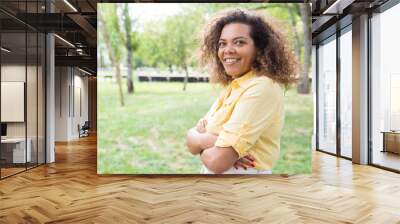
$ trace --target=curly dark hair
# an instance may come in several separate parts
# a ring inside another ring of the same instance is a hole
[[[298,61],[293,51],[284,35],[280,33],[271,19],[267,21],[265,17],[253,11],[238,9],[230,9],[218,14],[211,22],[206,25],[200,44],[200,64],[202,67],[211,66],[211,81],[215,83],[220,83],[227,86],[232,80],[231,76],[227,75],[223,66],[218,57],[218,44],[221,33],[225,25],[233,23],[242,23],[250,26],[250,36],[253,40],[256,48],[257,53],[256,58],[251,68],[258,75],[264,75],[281,84],[287,87],[292,83],[296,81],[295,77],[298,70]]]

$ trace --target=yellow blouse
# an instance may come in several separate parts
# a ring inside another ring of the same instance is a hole
[[[251,71],[241,77],[232,81],[215,102],[204,118],[207,119],[207,132],[220,135],[214,145],[220,147],[232,147],[238,154],[240,158],[250,154],[255,158],[255,169],[262,169],[271,170],[273,165],[279,159],[280,141],[281,132],[284,121],[284,115],[283,100],[284,94],[282,86],[266,76],[257,76]]]

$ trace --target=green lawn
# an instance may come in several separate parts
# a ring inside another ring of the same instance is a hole
[[[135,83],[136,91],[134,95],[125,94],[125,107],[120,106],[116,84],[110,80],[105,82],[98,80],[98,173],[107,174],[115,173],[136,174],[199,173],[201,163],[197,157],[193,156],[186,150],[185,141],[186,131],[195,125],[199,118],[205,114],[220,91],[217,87],[204,83],[189,83],[186,92],[182,91],[182,83]],[[313,111],[311,95],[299,95],[293,90],[289,90],[286,94],[286,121],[281,144],[281,159],[273,169],[273,173],[311,173],[311,168],[310,142],[311,140]]]

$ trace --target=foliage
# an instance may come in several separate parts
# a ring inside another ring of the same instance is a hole
[[[124,106],[124,95],[122,91],[121,77],[120,66],[120,62],[122,55],[122,51],[120,47],[123,42],[123,38],[121,34],[119,24],[118,25],[117,9],[115,4],[100,4],[98,18],[100,22],[101,27],[100,28],[104,42],[106,46],[108,53],[109,57],[111,60],[112,64],[116,71],[116,76],[117,82],[119,89],[119,95],[121,106]]]
[[[259,3],[220,3],[198,4],[194,3],[192,4],[181,5],[184,9],[178,14],[173,16],[169,16],[161,20],[148,21],[143,26],[142,31],[138,32],[135,42],[138,46],[134,60],[137,67],[148,67],[169,68],[172,66],[181,67],[185,63],[192,66],[196,66],[197,62],[195,58],[198,45],[198,38],[205,23],[209,21],[215,14],[222,10],[229,8],[244,8],[257,10],[265,14],[282,22],[280,26],[288,36],[289,40],[294,43],[296,38],[303,38],[302,31],[301,20],[298,10],[293,10],[294,28],[290,22],[290,15],[289,11],[293,8],[285,4]],[[299,33],[298,37],[294,35],[293,28]]]
[[[162,21],[153,21],[147,22],[143,32],[140,33],[137,40],[139,43],[137,54],[139,64],[144,66],[165,68],[174,66],[178,67],[182,67],[186,64],[194,63],[191,57],[197,46],[196,38],[193,34],[197,33],[202,16],[199,11],[189,9],[181,14],[175,16],[171,16]]]
[[[121,29],[119,23],[119,18],[117,14],[117,5],[115,4],[99,4],[99,18],[103,18],[104,24],[103,22],[99,23],[99,30],[106,29],[108,34],[112,52],[115,58],[115,60],[119,62],[123,56],[124,52],[125,54],[124,48],[120,48],[124,44],[123,37],[121,33]]]

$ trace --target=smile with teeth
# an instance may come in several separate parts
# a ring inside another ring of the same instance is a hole
[[[239,61],[241,59],[235,58],[225,58],[224,60],[225,64],[233,64]]]

